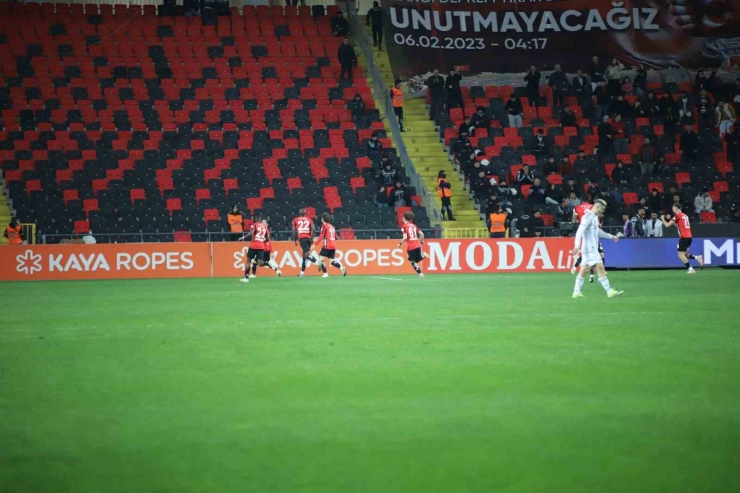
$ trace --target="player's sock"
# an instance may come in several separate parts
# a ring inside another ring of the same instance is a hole
[[[278,266],[276,262],[272,259],[271,258],[268,262],[268,266],[274,271],[276,271],[278,270]]]
[[[606,292],[609,292],[611,288],[609,281],[606,275],[603,277],[599,278],[599,282],[602,286]]]
[[[252,265],[252,275],[256,275],[257,267],[258,267],[256,263]]]
[[[581,292],[582,287],[585,281],[585,278],[580,276],[576,276],[574,292],[573,294],[577,294]]]
[[[301,263],[301,272],[305,272],[306,266],[306,259],[304,258]]]
[[[575,268],[577,269],[580,265],[582,260],[582,256],[579,256],[577,259],[575,264],[574,267]]]
[[[691,269],[691,266],[689,262],[688,261],[684,263],[684,265],[687,269]]]
[[[686,258],[689,259],[695,259],[696,257],[692,254],[686,254]]]
[[[421,274],[421,272],[422,272],[420,268],[416,262],[412,262],[411,264],[414,269],[415,270],[417,274]]]
[[[326,267],[323,261],[323,260],[318,263],[318,268],[320,272],[326,273]]]
[[[591,267],[590,270],[590,275],[593,276],[595,271],[594,272],[594,267]]]
[[[332,266],[336,268],[340,269],[342,268],[342,264],[339,261],[333,260],[331,263]]]

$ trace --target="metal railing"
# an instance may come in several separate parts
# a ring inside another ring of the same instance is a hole
[[[373,86],[373,95],[375,100],[379,105],[391,131],[396,150],[406,174],[417,191],[417,195],[421,198],[422,206],[426,208],[432,224],[435,228],[441,228],[442,222],[441,214],[436,204],[435,196],[431,193],[423,179],[416,169],[401,134],[400,126],[392,107],[390,95],[390,89],[385,83],[375,62],[371,43],[367,32],[354,7],[347,5],[347,15],[354,41],[356,42],[368,64]]]

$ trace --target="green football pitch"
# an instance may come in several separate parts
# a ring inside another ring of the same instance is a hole
[[[740,480],[740,272],[713,270],[690,276],[681,271],[611,272],[612,285],[626,294],[609,300],[598,283],[584,286],[585,299],[571,300],[573,278],[568,274],[476,275],[379,278],[274,278],[271,272],[246,285],[234,279],[17,283],[0,284],[3,323],[0,327],[0,490],[4,493],[232,492],[265,493],[323,492],[412,493],[504,492],[531,493],[739,492]]]

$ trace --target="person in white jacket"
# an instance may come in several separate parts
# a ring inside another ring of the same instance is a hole
[[[695,211],[698,215],[704,212],[714,212],[713,207],[713,203],[711,197],[709,196],[708,189],[705,189],[695,198],[694,203]]]
[[[652,212],[650,218],[646,222],[646,237],[651,238],[661,238],[663,235],[663,226],[662,222],[658,216],[658,212]]]
[[[730,127],[734,125],[736,118],[735,110],[732,104],[725,102],[720,99],[717,103],[715,110],[715,120],[717,123],[719,130],[720,138],[724,138],[724,134],[728,132]]]

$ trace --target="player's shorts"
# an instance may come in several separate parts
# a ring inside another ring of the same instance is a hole
[[[422,249],[420,248],[415,248],[417,249],[408,250],[407,254],[408,256],[408,260],[411,262],[420,262],[423,260]]]
[[[298,241],[303,253],[303,254],[307,254],[310,250],[312,243],[312,242],[311,238],[300,238]]]
[[[331,250],[322,248],[320,251],[319,255],[326,258],[333,259],[335,258],[336,250],[332,249]]]
[[[264,251],[263,249],[254,249],[250,247],[247,252],[247,257],[249,261],[254,260],[255,258],[259,260],[262,259],[262,258]]]
[[[272,252],[270,251],[263,251],[262,261],[266,263],[270,261]]]
[[[680,238],[678,243],[678,247],[677,248],[678,252],[687,252],[692,243],[693,238]]]
[[[592,267],[598,264],[602,264],[603,260],[598,252],[590,252],[582,254],[582,261],[581,265],[585,265],[589,267]]]

